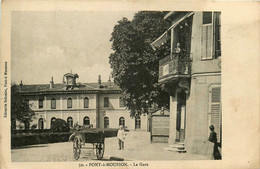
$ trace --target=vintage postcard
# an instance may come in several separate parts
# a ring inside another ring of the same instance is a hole
[[[33,1],[27,0],[19,1],[2,1],[1,18],[1,83],[0,164],[2,169],[13,168],[132,168],[138,169],[155,168],[260,168],[259,157],[259,44],[259,3],[249,2],[233,2],[123,1]]]

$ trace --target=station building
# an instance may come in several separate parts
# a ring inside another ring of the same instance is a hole
[[[203,154],[207,154],[209,150],[208,142],[208,138],[210,131],[209,126],[214,124],[220,146],[222,141],[222,131],[221,92],[221,19],[221,12],[179,12],[170,12],[163,18],[171,22],[171,26],[159,37],[151,45],[155,50],[166,43],[171,43],[171,48],[170,55],[160,60],[159,65],[159,82],[164,84],[165,89],[170,93],[170,119],[169,138],[168,140],[169,144],[175,144],[184,145],[186,151],[192,153]]]
[[[63,76],[63,83],[55,84],[52,78],[49,84],[31,85],[26,85],[21,83],[19,86],[19,93],[28,101],[31,108],[35,113],[36,115],[35,119],[30,124],[30,126],[37,124],[37,129],[50,129],[51,123],[58,118],[63,119],[68,123],[71,129],[76,122],[80,125],[92,125],[97,128],[117,128],[121,125],[125,126],[130,130],[147,130],[147,115],[142,115],[137,118],[130,118],[130,111],[126,108],[122,99],[121,90],[119,87],[109,80],[108,82],[101,82],[101,78],[100,74],[97,83],[77,83],[76,80],[79,76],[76,74],[68,73]],[[19,129],[20,124],[16,123],[16,129]]]

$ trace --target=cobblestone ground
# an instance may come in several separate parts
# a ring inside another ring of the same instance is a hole
[[[105,152],[103,160],[109,160],[110,157],[116,157],[123,158],[126,160],[151,160],[149,161],[158,160],[204,160],[208,158],[205,156],[186,153],[179,153],[165,150],[163,149],[169,145],[165,143],[150,143],[150,136],[148,132],[139,132],[131,131],[127,133],[125,144],[125,150],[118,150],[118,142],[117,138],[105,138]],[[63,143],[59,143],[45,144],[35,145],[23,147],[16,149],[11,149],[12,162],[42,162],[67,161],[74,161],[73,156],[72,142],[65,142]],[[87,144],[83,147],[90,149],[83,149],[79,161],[97,160],[95,156],[92,148],[92,144]]]

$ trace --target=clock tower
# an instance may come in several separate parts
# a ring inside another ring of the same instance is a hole
[[[78,74],[76,74],[68,73],[63,76],[66,77],[66,89],[69,90],[70,89],[71,90],[75,87],[77,86],[76,79],[77,78],[79,78]]]

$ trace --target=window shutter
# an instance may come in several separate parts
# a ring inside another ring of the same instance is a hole
[[[56,99],[51,99],[51,109],[56,109]]]
[[[203,12],[202,27],[202,33],[201,46],[202,44],[201,51],[202,51],[201,56],[202,60],[208,59],[212,59],[213,57],[213,17],[212,12]]]
[[[84,98],[84,108],[89,108],[89,100],[86,96],[86,98]]]
[[[43,99],[39,99],[39,108],[43,108]]]
[[[220,142],[221,132],[221,108],[220,91],[220,87],[214,87],[216,88],[212,88],[211,93],[211,97],[210,114],[210,125],[214,125],[215,129],[216,134],[217,132],[217,136],[218,142]]]
[[[212,59],[212,51],[213,43],[212,45],[213,39],[212,24],[208,24],[210,25],[203,25],[202,28],[202,60],[205,59]]]
[[[214,58],[217,58],[221,56],[221,19],[220,21],[221,17],[221,13],[219,12],[214,12],[214,46],[213,44],[214,50],[213,49],[215,56]]]

